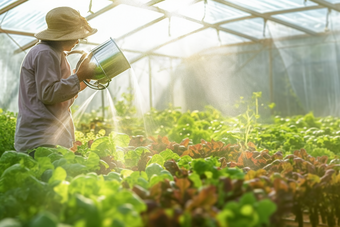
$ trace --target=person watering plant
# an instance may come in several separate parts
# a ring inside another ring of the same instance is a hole
[[[20,74],[20,82],[18,104],[19,109],[15,135],[15,142],[14,146],[17,152],[26,152],[41,146],[53,147],[57,145],[63,146],[67,148],[71,148],[75,140],[73,119],[71,115],[70,108],[79,92],[87,86],[81,81],[93,78],[95,66],[90,63],[89,58],[85,58],[77,71],[73,75],[72,73],[64,51],[70,51],[75,45],[79,43],[79,39],[87,37],[97,32],[97,29],[92,28],[88,23],[85,18],[80,15],[78,11],[68,7],[59,7],[49,11],[46,15],[46,21],[48,28],[34,35],[41,41],[31,49],[25,57],[22,64]],[[29,153],[32,157],[35,154]]]

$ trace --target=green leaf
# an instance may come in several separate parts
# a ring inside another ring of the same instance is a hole
[[[68,201],[68,196],[69,182],[65,181],[62,181],[62,182],[53,188],[53,189],[61,198],[60,202],[63,203],[69,202]]]
[[[53,162],[62,158],[63,158],[63,155],[56,153],[51,153],[51,154],[47,156],[51,161],[53,164]]]
[[[146,189],[148,188],[148,179],[146,173],[144,172],[135,171],[130,175],[124,179],[129,185],[130,188],[133,188],[133,186],[138,185]]]
[[[35,217],[33,219],[29,225],[31,227],[57,227],[58,223],[58,220],[56,216],[49,212],[45,211],[41,213],[40,213]]]
[[[193,182],[195,187],[198,188],[200,188],[202,186],[202,182],[199,175],[197,173],[193,173],[189,175],[189,179]]]
[[[130,137],[126,134],[121,133],[111,132],[110,135],[109,135],[114,142],[115,146],[122,147],[127,147],[129,145],[130,141]]]
[[[219,172],[216,168],[221,163],[216,162],[215,158],[207,158],[205,159],[196,159],[192,160],[192,163],[191,163],[193,171],[197,173],[201,176],[205,174],[207,172],[211,172],[214,179],[217,179],[220,173]]]
[[[134,150],[131,150],[127,152],[124,156],[124,161],[126,166],[129,167],[134,167],[138,165],[138,162],[142,154],[145,153],[150,152],[147,148],[143,147],[138,147]]]
[[[87,159],[86,164],[85,164],[88,169],[91,170],[96,170],[100,169],[100,168],[99,164],[100,160],[99,156],[95,153],[94,152],[90,152],[90,153]]]
[[[98,226],[98,223],[102,223],[101,222],[99,211],[92,199],[86,198],[85,196],[78,194],[76,196],[76,201],[78,209],[82,211],[82,217],[84,217],[86,221],[86,226]]]
[[[191,166],[190,165],[191,161],[193,160],[190,156],[186,155],[184,156],[182,156],[178,162],[178,166],[181,167],[182,167],[189,170]]]
[[[150,180],[148,185],[148,189],[149,188],[160,182],[165,181],[163,180],[168,179],[171,180],[165,175],[160,175],[156,176],[158,175],[153,175]]]
[[[159,175],[162,173],[160,172],[164,170],[161,165],[160,165],[156,163],[151,163],[153,164],[148,165],[145,170],[146,173],[148,177],[148,179],[152,179],[150,178],[154,175]]]
[[[9,167],[15,164],[17,164],[19,163],[25,167],[29,168],[27,169],[32,169],[37,168],[37,161],[36,161],[31,157],[28,155],[24,153],[13,151],[5,151],[0,158],[0,177],[4,170],[5,170]]]
[[[66,159],[62,158],[57,160],[56,160],[51,163],[53,164],[55,168],[59,166],[62,166],[68,163]]]
[[[180,159],[180,156],[172,151],[173,150],[167,149],[163,151],[158,154],[161,155],[163,157],[164,161],[171,160],[169,159],[174,159],[176,161]]]
[[[147,166],[152,165],[150,164],[156,163],[163,167],[164,165],[165,160],[164,159],[160,154],[156,154],[154,155],[153,155],[151,159],[148,161]]]
[[[120,173],[123,178],[125,178],[129,176],[134,173],[134,171],[127,169],[123,169]]]
[[[69,193],[74,195],[75,194],[80,194],[87,197],[91,197],[99,194],[100,186],[100,185],[103,180],[104,183],[104,179],[102,180],[98,179],[98,177],[90,174],[86,174],[88,175],[80,175],[76,177],[70,182],[69,189]]]
[[[240,213],[245,216],[252,216],[254,212],[254,210],[252,206],[250,205],[243,205],[240,210]]]
[[[4,192],[9,189],[12,188],[20,187],[24,184],[26,179],[31,176],[30,170],[28,168],[24,167],[19,164],[15,164],[5,170],[1,176],[0,187],[0,192]]]
[[[271,215],[275,212],[277,208],[275,203],[268,199],[264,199],[260,201],[259,202],[257,206],[257,209],[256,209],[259,216],[259,221],[261,224],[265,224],[269,226],[269,222]]]
[[[243,205],[249,204],[252,205],[256,203],[257,201],[253,193],[251,192],[247,192],[249,193],[246,193],[242,196],[240,200],[240,204]]]
[[[89,171],[87,167],[78,163],[72,163],[74,164],[68,163],[65,164],[60,167],[64,168],[68,175],[69,176],[73,177],[77,176],[81,174],[87,173]]]
[[[38,171],[38,173],[37,173],[39,177],[43,174],[46,170],[51,169],[53,170],[54,169],[54,165],[52,164],[50,159],[47,157],[41,157],[37,160],[39,168]]]
[[[34,154],[34,158],[37,160],[42,157],[46,157],[51,154],[54,153],[56,153],[56,149],[54,148],[42,147],[38,147],[35,152]]]
[[[228,219],[231,219],[235,217],[235,215],[233,211],[228,209],[225,209],[221,211],[217,214],[216,218],[218,222],[221,227],[229,227],[228,223]]]
[[[115,180],[119,182],[123,181],[122,180],[122,178],[121,178],[119,173],[115,172],[111,172],[106,175],[104,175],[104,179],[107,181],[110,181]]]
[[[95,139],[91,146],[91,150],[96,152],[99,156],[100,157],[105,157],[112,154],[116,152],[116,148],[115,148],[114,144],[112,144],[109,138],[110,137],[102,137]]]
[[[241,169],[237,168],[229,168],[227,167],[221,170],[220,171],[221,175],[232,179],[236,179],[243,180],[245,175],[245,174]]]
[[[54,171],[51,178],[49,179],[48,183],[52,185],[58,184],[66,179],[67,175],[66,171],[62,168],[61,167],[57,167]]]

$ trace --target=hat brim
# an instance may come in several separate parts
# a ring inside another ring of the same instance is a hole
[[[47,28],[47,29],[37,33],[34,36],[38,39],[42,40],[61,41],[69,40],[82,39],[94,34],[97,32],[97,31],[98,30],[93,28],[91,31],[85,30],[77,30],[70,33],[65,34],[65,35],[60,33],[62,32],[58,31],[55,31]]]

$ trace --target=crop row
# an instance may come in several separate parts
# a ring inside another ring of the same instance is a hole
[[[131,137],[125,134],[112,133],[78,146],[75,152],[62,147],[54,148],[39,148],[35,154],[35,160],[26,154],[9,151],[4,152],[0,158],[0,214],[1,224],[14,223],[18,226],[158,226],[162,225],[169,226],[279,226],[283,224],[282,219],[284,214],[294,214],[298,223],[303,224],[302,216],[305,211],[310,214],[310,222],[315,226],[320,222],[326,223],[330,226],[336,226],[340,218],[339,203],[340,176],[339,171],[340,163],[338,159],[329,160],[327,156],[315,157],[308,155],[304,149],[297,150],[292,154],[285,156],[280,151],[270,155],[268,150],[256,151],[252,142],[245,145],[203,140],[197,144],[190,144],[190,140],[186,139],[178,143],[161,136],[146,138],[141,136]]]

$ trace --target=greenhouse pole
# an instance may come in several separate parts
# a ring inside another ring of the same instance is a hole
[[[170,58],[170,90],[171,94],[170,92],[172,106],[175,106],[174,101],[174,86],[173,82],[174,84],[173,77],[173,71],[172,58]]]
[[[269,54],[268,53],[269,57],[269,82],[270,84],[269,83],[270,93],[270,102],[272,103],[274,102],[273,89],[273,76],[272,59],[272,43],[274,42],[270,41],[269,40],[269,45],[267,46],[269,46],[268,50]],[[271,115],[275,114],[274,113],[272,107],[271,110]]]
[[[152,99],[152,71],[151,62],[151,58],[150,54],[148,58],[149,62],[148,61],[149,65],[149,96],[150,106],[150,110],[151,110],[153,106]]]

